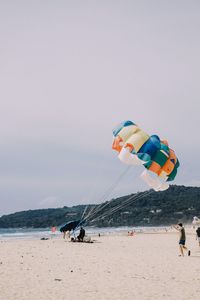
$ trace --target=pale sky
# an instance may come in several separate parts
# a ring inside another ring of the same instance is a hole
[[[127,167],[117,159],[117,154],[111,150],[113,127],[122,121],[129,119],[136,123],[149,134],[157,134],[162,138],[168,140],[171,148],[175,150],[181,164],[174,184],[200,186],[199,163],[200,144],[199,135],[200,93],[200,0],[195,0],[162,0],[99,0],[93,1],[79,0],[31,0],[0,0],[0,138],[0,215],[17,211],[30,209],[68,206],[91,203],[99,203],[101,197]],[[132,167],[107,199],[139,191],[147,190],[148,186],[139,177],[143,167]]]

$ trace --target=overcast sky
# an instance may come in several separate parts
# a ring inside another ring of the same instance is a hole
[[[16,211],[40,208],[69,206],[90,203],[98,203],[105,192],[126,168],[117,158],[117,153],[112,152],[112,130],[115,125],[128,118],[136,123],[149,134],[156,134],[169,141],[170,147],[174,149],[181,164],[174,184],[200,186],[199,164],[200,142],[199,136],[200,94],[200,0],[165,0],[98,0],[94,1],[40,0],[0,0],[0,167],[0,215]],[[140,179],[141,167],[133,167],[127,173],[108,198],[149,189]]]

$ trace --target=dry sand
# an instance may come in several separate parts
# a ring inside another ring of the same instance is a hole
[[[200,249],[193,233],[187,236],[187,243],[191,250],[192,256],[178,257],[178,233],[173,232],[163,233],[137,234],[133,237],[123,235],[94,237],[96,241],[92,244],[66,242],[61,237],[48,240],[14,240],[0,242],[0,300],[52,300],[76,300],[121,299],[126,300],[139,299],[185,299],[200,300]]]

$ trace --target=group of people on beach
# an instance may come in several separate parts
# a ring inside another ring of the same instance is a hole
[[[182,223],[178,223],[177,225],[173,225],[174,228],[180,233],[179,240],[179,244],[180,252],[179,256],[184,256],[184,254],[186,251],[188,256],[192,255],[191,254],[191,252],[186,246],[186,234],[185,229]],[[76,238],[71,238],[71,241],[76,242],[74,241],[82,242],[84,241],[85,233],[85,229],[81,226],[79,234]],[[198,227],[196,231],[196,239],[198,240],[199,246],[200,248],[200,227]],[[65,232],[64,230],[63,235],[64,240],[66,237],[70,238],[70,231]],[[128,236],[133,236],[135,232],[133,231],[128,231]]]
[[[76,242],[74,241],[83,242],[85,235],[85,229],[81,226],[79,234],[75,239],[75,237],[71,238],[71,241]],[[63,237],[65,240],[66,236],[68,238],[70,238],[70,231],[63,231]]]

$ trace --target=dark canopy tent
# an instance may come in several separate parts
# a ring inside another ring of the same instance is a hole
[[[60,228],[60,230],[61,232],[75,230],[75,229],[83,224],[83,221],[79,220],[75,220],[77,221],[71,221],[67,223],[63,226]]]

